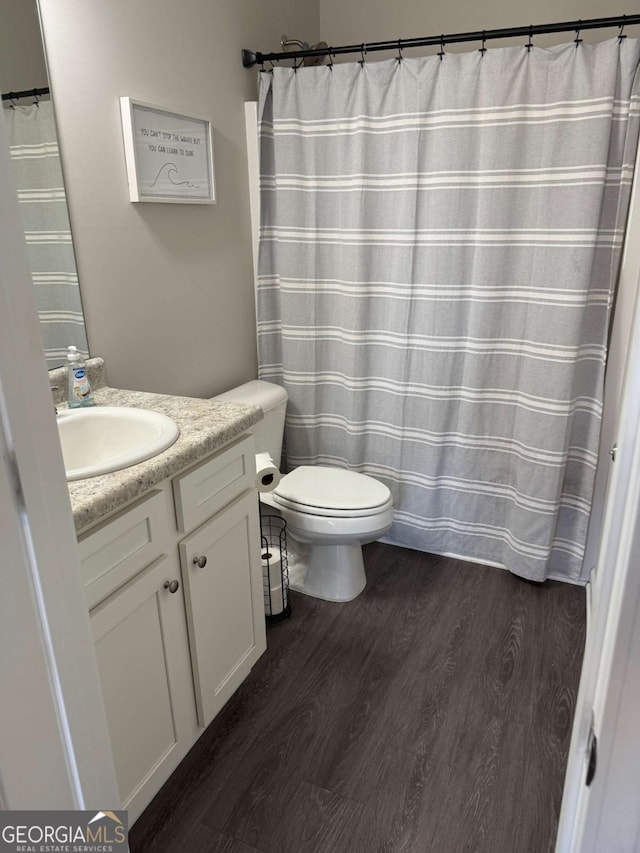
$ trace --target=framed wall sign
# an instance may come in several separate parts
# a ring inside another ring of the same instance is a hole
[[[191,203],[208,204],[215,203],[214,169],[210,122],[202,118],[180,114],[164,108],[123,96],[120,101],[130,201],[137,202]]]

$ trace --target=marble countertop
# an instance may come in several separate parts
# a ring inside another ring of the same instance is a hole
[[[256,406],[194,398],[167,396],[158,394],[94,386],[93,395],[97,405],[126,406],[148,409],[164,413],[174,420],[180,428],[180,435],[173,445],[155,457],[116,472],[68,483],[76,532],[82,531],[151,489],[154,485],[203,459],[262,419],[262,410]]]

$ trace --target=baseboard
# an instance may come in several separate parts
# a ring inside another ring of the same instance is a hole
[[[594,606],[594,585],[592,581],[586,582],[586,602],[585,600],[586,614],[585,641],[585,648],[589,648],[589,643],[591,636],[591,632],[593,624]]]

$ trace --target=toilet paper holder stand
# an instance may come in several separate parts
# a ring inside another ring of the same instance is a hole
[[[291,613],[287,546],[286,537],[286,521],[279,516],[261,513],[260,518],[261,540],[261,556],[263,579],[263,589],[265,618],[268,623],[280,622],[290,617]]]

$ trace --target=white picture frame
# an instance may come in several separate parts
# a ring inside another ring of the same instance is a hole
[[[128,97],[120,97],[120,103],[125,156],[130,202],[210,204],[216,203],[212,138],[210,121],[198,116],[181,114],[167,108]]]

